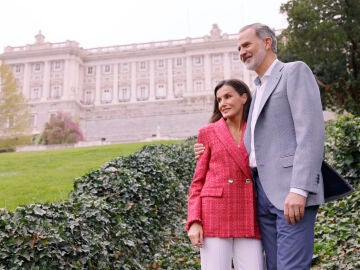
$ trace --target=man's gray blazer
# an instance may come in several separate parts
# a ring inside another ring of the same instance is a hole
[[[265,87],[259,110],[259,114],[254,129],[254,143],[257,167],[262,186],[270,201],[276,208],[283,210],[285,199],[292,187],[309,191],[306,206],[324,204],[323,182],[321,172],[321,166],[323,158],[324,142],[324,123],[319,88],[312,72],[308,66],[302,62],[285,63],[278,61],[275,65]],[[251,136],[251,120],[256,92],[255,92],[250,109],[247,128],[244,137],[245,144],[248,152],[250,154]]]

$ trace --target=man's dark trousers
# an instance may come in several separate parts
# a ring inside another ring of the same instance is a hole
[[[271,204],[262,188],[259,177],[258,175],[254,175],[258,197],[257,198],[257,204],[258,216],[262,237],[263,245],[265,250],[267,270],[306,270],[310,269],[314,247],[314,227],[316,215],[318,210],[318,206],[306,207],[304,218],[299,222],[294,225],[286,221],[283,211],[278,209]]]

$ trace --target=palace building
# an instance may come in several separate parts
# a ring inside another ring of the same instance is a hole
[[[41,31],[36,35],[34,43],[19,47],[6,47],[1,57],[5,63],[11,66],[19,88],[26,98],[30,108],[32,129],[34,134],[40,134],[51,115],[60,112],[68,113],[79,122],[86,141],[128,142],[145,140],[151,138],[184,138],[196,135],[199,128],[208,122],[213,109],[213,89],[220,80],[231,78],[243,79],[252,89],[255,73],[248,71],[240,61],[236,46],[237,34],[224,34],[215,23],[209,34],[198,38],[193,38],[85,49],[77,41],[67,41],[59,43],[47,42]]]

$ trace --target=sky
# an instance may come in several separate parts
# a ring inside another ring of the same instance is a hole
[[[0,0],[0,54],[4,51],[5,46],[24,46],[28,44],[33,44],[35,40],[34,36],[40,31],[45,37],[45,42],[63,42],[67,40],[78,41],[83,48],[91,48],[169,40],[202,37],[209,34],[213,24],[217,24],[223,33],[236,34],[241,27],[247,24],[258,22],[264,23],[275,29],[283,28],[287,26],[286,15],[280,14],[280,5],[287,0]]]

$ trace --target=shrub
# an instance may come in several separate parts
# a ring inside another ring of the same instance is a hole
[[[360,253],[360,237],[359,233],[360,223],[359,211],[360,207],[360,191],[359,188],[352,194],[344,199],[331,202],[321,206],[317,219],[315,230],[315,254],[312,262],[317,265],[321,265],[321,269],[360,269],[360,263],[359,259]]]
[[[342,175],[353,185],[358,186],[360,177],[360,117],[349,114],[341,116],[335,120],[329,121],[326,126],[325,159]]]
[[[75,143],[84,139],[78,123],[74,122],[69,114],[59,112],[55,115],[51,115],[49,122],[46,123],[44,130],[41,137],[41,141],[45,144],[62,144]]]
[[[13,212],[2,211],[0,217],[0,269],[168,269],[199,269],[199,251],[191,245],[184,230],[187,208],[187,195],[195,164],[192,145],[196,141],[192,138],[181,144],[148,146],[131,155],[111,160],[100,168],[92,171],[74,181],[74,190],[66,202],[46,204],[34,204],[18,208]],[[358,259],[360,251],[359,222],[360,193],[358,185],[353,194],[343,199],[328,203],[320,207],[315,230],[315,252],[313,264],[324,269],[355,269],[360,268]],[[358,142],[359,120],[350,115],[328,124],[327,129],[326,156],[331,164],[336,165],[351,154],[352,160],[356,160],[356,146]],[[341,171],[344,166],[335,167],[347,178],[358,184],[358,158],[356,162],[345,162],[347,170]],[[346,136],[346,144],[339,139]]]
[[[354,186],[355,192],[349,196],[343,199],[331,202],[321,206],[319,212],[316,223],[315,232],[315,254],[312,262],[317,265],[321,265],[321,269],[360,269],[360,264],[359,260],[360,254],[360,235],[359,231],[360,225],[360,189],[359,185],[360,171],[360,118],[352,115],[344,115],[335,120],[329,121],[326,126],[325,159],[342,175]]]
[[[174,269],[172,265],[178,265],[178,269],[195,269],[183,267],[183,265],[194,265],[198,261],[185,259],[191,249],[188,242],[178,246],[179,243],[185,240],[184,229],[184,217],[186,213],[186,198],[195,163],[193,158],[192,149],[193,142],[176,145],[168,145],[148,146],[128,157],[111,160],[99,169],[90,172],[84,176],[75,180],[74,189],[67,202],[46,204],[35,204],[17,208],[15,212],[3,211],[0,217],[0,269],[165,269]],[[163,257],[165,253],[171,254],[171,258]],[[178,249],[184,253],[177,254]]]
[[[22,136],[8,137],[0,137],[0,153],[3,152],[12,152],[16,151],[16,147],[29,144],[31,140],[31,136],[21,135]]]

